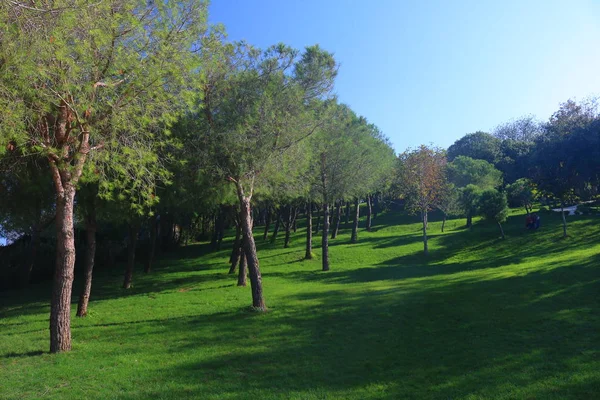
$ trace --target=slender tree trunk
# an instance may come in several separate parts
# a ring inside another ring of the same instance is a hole
[[[331,239],[335,239],[337,236],[339,229],[340,222],[341,216],[341,202],[337,200],[336,205],[335,213],[332,219],[333,219],[333,223]]]
[[[328,201],[324,201],[323,206],[323,224],[322,247],[322,271],[329,271],[329,260],[328,243],[329,237],[328,239],[329,227],[329,205]]]
[[[159,224],[158,223],[158,216],[154,215],[151,220],[150,227],[150,247],[147,261],[144,269],[144,273],[148,273],[151,271],[155,256],[156,250],[156,245],[158,229]]]
[[[472,224],[472,216],[470,212],[468,212],[467,215],[467,219],[466,226],[467,228],[471,228]]]
[[[563,227],[563,238],[566,238],[567,236],[567,224],[565,215],[564,210],[564,203],[561,203],[561,211]]]
[[[371,195],[367,195],[367,214],[366,225],[366,229],[369,233],[371,231],[372,219],[372,197]]]
[[[239,221],[239,216],[236,220],[236,234],[233,246],[232,253],[230,257],[230,261],[231,265],[229,270],[229,274],[234,274],[241,256],[242,251],[241,238],[241,227]]]
[[[128,253],[128,259],[124,279],[123,288],[128,290],[131,286],[133,273],[135,266],[135,256],[138,237],[138,233],[139,227],[138,223],[133,222],[129,224],[129,237],[127,253]]]
[[[502,239],[505,239],[505,236],[503,228],[500,222],[497,222],[498,225],[500,230]]]
[[[346,228],[347,228],[349,224],[350,212],[350,202],[347,201],[345,204],[345,224]]]
[[[238,282],[236,286],[240,286],[244,287],[247,286],[247,279],[248,271],[247,262],[247,258],[243,249],[241,249],[239,260]]]
[[[267,308],[264,300],[262,284],[262,278],[260,273],[259,262],[257,254],[256,247],[252,231],[251,208],[251,196],[245,196],[241,184],[236,182],[241,211],[242,241],[246,257],[252,291],[252,304],[254,309],[260,311],[265,311]]]
[[[373,209],[373,219],[376,219],[379,211],[379,196],[377,193],[372,197]]]
[[[50,352],[54,353],[71,350],[71,335],[70,324],[72,285],[74,279],[75,249],[73,219],[75,187],[71,182],[63,182],[62,193],[58,192],[56,203],[56,230],[57,241],[56,262],[52,295],[50,321]]]
[[[294,207],[293,217],[292,224],[292,229],[295,234],[297,231],[297,219],[299,212],[299,207]]]
[[[357,243],[358,237],[357,233],[358,231],[358,225],[359,221],[360,213],[359,199],[356,197],[354,201],[355,207],[355,212],[352,230],[351,239],[351,243]]]
[[[77,313],[77,317],[86,317],[88,305],[91,292],[93,269],[95,261],[96,245],[96,231],[97,229],[95,203],[93,199],[90,202],[86,218],[86,235],[87,243],[86,250],[84,284],[79,299]]]
[[[443,219],[441,229],[442,234],[444,231],[444,229],[447,217],[445,213],[443,215]]]
[[[287,205],[286,209],[284,226],[285,230],[284,248],[288,248],[289,246],[290,237],[292,225],[292,207]]]
[[[312,203],[308,202],[307,204],[306,211],[307,224],[306,229],[306,246],[305,259],[313,259],[312,250]]]
[[[314,233],[317,235],[320,229],[321,218],[321,214],[320,212],[317,212],[317,219],[315,231]],[[318,211],[318,207],[317,210]]]
[[[271,236],[270,242],[273,243],[276,241],[280,227],[282,214],[281,211],[281,209],[278,209],[276,215],[276,220],[273,232]]]
[[[423,233],[424,254],[426,257],[428,254],[428,241],[427,232],[428,218],[428,214],[426,210],[422,212]]]
[[[272,214],[270,205],[268,206],[266,210],[266,218],[264,232],[263,237],[263,241],[266,241],[268,237],[268,234],[271,222],[271,214]]]

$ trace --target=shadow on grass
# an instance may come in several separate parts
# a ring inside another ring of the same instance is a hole
[[[599,307],[600,274],[597,268],[598,256],[584,265],[556,268],[511,278],[456,281],[439,286],[409,289],[395,288],[358,293],[339,290],[288,296],[286,313],[276,311],[256,318],[245,316],[242,325],[237,317],[217,316],[199,320],[167,321],[167,329],[189,331],[189,337],[175,345],[174,351],[188,351],[206,346],[201,327],[207,324],[219,325],[219,340],[238,350],[218,352],[160,370],[161,378],[187,389],[164,392],[143,389],[125,398],[145,398],[151,395],[173,398],[250,398],[258,396],[289,397],[292,392],[298,397],[379,398],[391,399],[406,398],[430,399],[471,397],[478,398],[594,398],[600,387],[600,377],[598,373]],[[310,300],[310,306],[297,304]],[[375,272],[384,273],[382,267]]]

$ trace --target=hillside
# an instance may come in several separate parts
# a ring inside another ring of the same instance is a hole
[[[207,244],[193,244],[161,258],[152,274],[144,276],[140,267],[135,272],[133,289],[121,290],[122,270],[99,270],[95,277],[88,318],[73,318],[73,352],[48,354],[48,322],[51,284],[32,285],[25,294],[0,294],[0,399],[184,399],[282,399],[544,399],[593,398],[600,390],[600,227],[597,217],[569,217],[569,238],[562,239],[559,215],[544,215],[540,231],[525,231],[523,212],[514,210],[505,226],[506,240],[500,240],[496,225],[479,222],[469,231],[462,228],[464,220],[448,220],[445,233],[440,233],[440,221],[430,222],[430,257],[423,258],[419,218],[391,214],[378,216],[372,233],[360,231],[358,244],[350,245],[348,228],[330,245],[331,272],[320,272],[320,260],[304,261],[304,229],[298,229],[288,250],[279,241],[272,246],[257,239],[268,314],[249,311],[250,289],[236,287],[237,278],[227,274],[230,241],[218,252],[209,252]],[[318,237],[314,237],[315,252],[319,257]]]

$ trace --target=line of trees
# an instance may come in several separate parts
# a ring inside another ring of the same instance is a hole
[[[387,137],[374,125],[337,100],[333,92],[339,65],[332,54],[316,45],[299,51],[281,43],[262,50],[243,42],[227,43],[223,27],[207,25],[207,3],[198,0],[178,1],[113,0],[91,4],[71,0],[37,1],[35,7],[16,2],[0,2],[0,234],[21,247],[20,259],[4,262],[16,271],[14,287],[27,285],[41,253],[55,256],[50,318],[50,352],[71,350],[71,302],[76,260],[81,266],[83,283],[76,316],[85,317],[92,294],[93,272],[95,265],[113,265],[123,256],[123,290],[132,288],[139,247],[144,246],[144,273],[152,273],[155,254],[195,240],[209,240],[214,250],[219,250],[228,227],[235,232],[228,269],[242,287],[250,281],[253,309],[267,310],[256,240],[275,242],[280,233],[287,248],[300,218],[306,218],[306,259],[313,259],[313,234],[321,233],[321,270],[330,270],[329,245],[343,225],[351,230],[351,243],[358,242],[361,202],[366,215],[365,230],[370,231],[381,203],[402,198],[408,211],[421,214],[424,252],[428,253],[428,213],[439,209],[446,216],[464,216],[469,228],[476,214],[497,224],[502,236],[509,202],[530,212],[534,200],[542,194],[564,206],[572,201],[596,195],[600,173],[600,119],[594,102],[567,102],[543,125],[529,116],[503,125],[490,134],[479,132],[462,137],[447,150],[425,146],[396,155]],[[262,239],[255,237],[261,225]]]

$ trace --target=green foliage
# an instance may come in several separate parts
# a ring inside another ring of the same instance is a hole
[[[525,178],[521,178],[516,181],[512,184],[506,186],[506,191],[508,202],[511,207],[516,207],[521,206],[526,208],[527,210],[532,208],[532,204],[535,200],[535,185],[529,179]]]
[[[479,198],[481,191],[480,187],[470,184],[462,188],[459,189],[459,198],[458,200],[461,207],[466,215],[469,216],[476,214]]]
[[[452,162],[448,164],[448,172],[449,180],[458,187],[464,187],[470,184],[477,186],[482,189],[493,188],[499,187],[502,182],[502,173],[498,170],[489,162],[479,159],[475,159],[464,156],[457,156]]]
[[[484,219],[500,223],[506,221],[509,212],[506,194],[495,189],[485,189],[480,194],[477,203],[479,213]]]
[[[478,131],[474,133],[468,134],[458,140],[448,148],[448,160],[452,162],[456,158],[459,156],[463,156],[486,161],[492,164],[496,163],[500,157],[500,149],[501,141],[497,138],[485,132]]]

